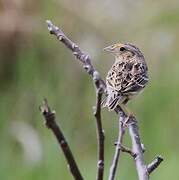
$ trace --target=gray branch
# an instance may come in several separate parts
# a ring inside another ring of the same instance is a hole
[[[96,109],[94,114],[96,119],[97,134],[98,144],[98,161],[97,165],[98,171],[96,180],[101,180],[103,179],[104,169],[104,135],[102,127],[101,116],[101,101],[102,95],[105,89],[105,84],[103,80],[101,79],[99,74],[98,71],[96,71],[91,62],[91,59],[89,55],[85,53],[80,49],[78,45],[77,45],[68,38],[61,30],[61,29],[52,24],[52,22],[48,20],[47,21],[48,29],[50,32],[52,34],[56,36],[58,40],[62,42],[67,48],[71,50],[73,54],[83,65],[83,67],[86,71],[93,79],[96,89]]]
[[[134,158],[136,157],[136,154],[134,152],[133,153],[131,149],[123,145],[120,145],[120,147],[121,151],[129,154]],[[118,142],[114,144],[115,146],[119,143]]]
[[[104,168],[104,130],[102,129],[101,114],[101,106],[102,92],[101,94],[100,89],[97,89],[96,92],[97,93],[96,96],[96,106],[94,114],[96,119],[96,124],[98,144],[98,161],[97,168],[98,166],[97,180],[103,180]]]
[[[92,78],[100,82],[99,83],[99,84],[104,91],[105,88],[105,83],[100,77],[99,73],[96,71],[91,63],[91,59],[90,56],[81,50],[78,45],[77,45],[73,42],[65,35],[61,29],[54,25],[53,25],[51,21],[47,20],[46,22],[47,22],[49,32],[57,37],[57,39],[63,43],[67,48],[71,50],[73,54],[78,60],[82,62],[83,66],[83,67]]]
[[[147,167],[148,174],[152,173],[160,164],[163,160],[163,157],[159,156],[157,156]]]
[[[137,123],[137,119],[136,121],[135,117],[130,117],[128,124],[129,132],[132,142],[132,150],[136,155],[136,157],[134,158],[139,179],[140,180],[148,180],[149,178],[149,176],[146,165],[145,164],[143,154],[143,150],[140,139],[138,126]]]
[[[75,180],[83,180],[83,178],[81,174],[74,158],[67,141],[64,136],[62,130],[61,132],[61,128],[57,124],[55,120],[55,112],[50,109],[48,105],[47,100],[45,99],[42,106],[40,106],[40,109],[44,117],[46,126],[50,129],[51,129],[55,136],[64,154],[68,164],[70,170]]]
[[[114,180],[116,172],[119,159],[121,151],[122,151],[122,150],[121,146],[122,148],[123,139],[125,132],[125,128],[124,124],[125,118],[125,114],[122,112],[120,107],[118,106],[115,110],[118,115],[119,113],[119,130],[118,139],[116,145],[115,153],[113,159],[110,169],[108,180]]]

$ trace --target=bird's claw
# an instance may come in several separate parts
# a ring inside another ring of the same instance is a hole
[[[130,119],[134,118],[134,115],[133,114],[129,114],[125,119],[123,125],[125,126],[123,127],[128,127],[129,122],[130,124]]]

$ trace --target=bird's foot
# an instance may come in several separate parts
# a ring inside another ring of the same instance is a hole
[[[130,119],[133,119],[134,117],[134,116],[131,112],[130,115],[129,113],[127,117],[126,117],[123,125],[125,126],[123,127],[128,127],[129,122],[130,124]]]

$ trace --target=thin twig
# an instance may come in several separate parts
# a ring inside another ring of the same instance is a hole
[[[60,128],[57,124],[55,120],[55,112],[50,110],[47,100],[45,99],[42,106],[41,105],[40,109],[44,117],[46,126],[50,129],[51,129],[55,136],[64,154],[68,164],[70,170],[75,180],[83,180],[83,178],[77,165],[72,153],[68,144]]]
[[[159,156],[157,156],[147,167],[148,174],[151,174],[160,164],[163,160],[163,157]]]
[[[91,60],[90,56],[81,50],[78,45],[77,45],[68,38],[63,32],[60,28],[52,24],[53,23],[49,20],[47,20],[48,30],[49,30],[51,34],[55,35],[59,41],[61,41],[67,48],[71,50],[73,54],[77,59],[83,63],[83,67],[92,78],[94,79],[94,76],[96,76],[99,82],[100,86],[104,86],[101,88],[105,89],[105,82],[99,77],[99,73],[95,70],[91,62]]]
[[[119,131],[117,143],[114,156],[113,159],[110,169],[108,180],[114,180],[116,172],[119,159],[120,155],[121,150],[122,152],[121,147],[123,142],[123,138],[125,133],[125,128],[124,124],[125,118],[125,114],[123,113],[121,113],[121,111],[120,107],[118,107],[114,110],[119,114]]]
[[[98,145],[98,165],[97,165],[98,167],[97,180],[103,180],[104,168],[104,132],[102,128],[101,117],[101,101],[102,95],[99,90],[97,90],[96,99],[96,109],[94,113],[94,114],[96,118],[97,133]]]
[[[71,50],[73,54],[83,65],[83,67],[86,71],[93,79],[96,89],[96,111],[94,114],[96,118],[97,135],[98,141],[98,159],[97,168],[98,166],[97,180],[101,180],[103,179],[104,167],[104,135],[102,127],[101,116],[101,101],[102,95],[105,89],[105,82],[101,79],[99,74],[98,71],[96,71],[91,62],[91,59],[89,55],[85,53],[80,49],[78,45],[77,45],[73,42],[63,33],[61,29],[52,24],[52,22],[48,20],[47,21],[48,29],[50,32],[52,34],[56,36],[58,40],[62,42],[67,48]]]
[[[136,154],[129,148],[123,145],[120,145],[120,147],[121,151],[129,154],[134,158],[136,157]],[[118,143],[117,141],[114,145],[116,146]]]

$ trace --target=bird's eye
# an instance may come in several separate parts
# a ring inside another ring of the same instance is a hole
[[[123,46],[122,48],[121,46],[120,51],[122,51],[126,50]]]

